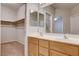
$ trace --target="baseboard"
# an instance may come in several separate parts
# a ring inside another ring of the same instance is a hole
[[[9,44],[13,42],[16,42],[22,44],[23,45],[25,45],[17,41],[12,41],[8,42],[5,42],[0,44]]]
[[[18,40],[16,41],[24,45],[24,42],[22,42]]]
[[[11,41],[7,42],[4,42],[0,44],[6,44],[14,42],[18,42],[16,41]]]

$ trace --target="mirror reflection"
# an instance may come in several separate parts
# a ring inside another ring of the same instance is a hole
[[[55,33],[63,33],[63,24],[62,17],[60,16],[56,16],[54,19],[54,25]]]
[[[45,16],[44,14],[45,20],[44,18],[45,24],[44,23],[45,26],[45,32],[48,33],[57,33],[70,34],[79,34],[79,25],[78,27],[79,21],[79,4],[77,3],[54,3],[52,4],[48,4],[44,6],[45,5],[41,6],[42,7],[39,9],[43,9]]]
[[[30,26],[38,26],[39,25],[38,22],[38,18],[37,20],[38,16],[37,18],[38,14],[37,11],[31,10],[30,13]]]
[[[79,9],[79,4],[77,3],[54,3],[52,4],[48,4],[42,5],[38,4],[37,3],[37,8],[35,8],[32,10],[31,8],[30,13],[30,27],[36,32],[40,32],[51,33],[55,33],[70,34],[79,34],[79,26],[78,28],[79,20],[79,11],[78,7]],[[39,8],[38,6],[39,5]]]
[[[51,33],[51,22],[52,18],[51,20],[51,15],[47,13],[46,14],[46,31],[47,33]]]
[[[40,25],[39,23],[40,27],[44,27],[44,14],[40,13],[39,14],[39,21]]]

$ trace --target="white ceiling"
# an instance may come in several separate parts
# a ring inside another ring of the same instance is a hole
[[[23,3],[2,3],[1,5],[9,7],[15,10],[17,10],[21,5],[22,7]]]
[[[55,8],[72,8],[77,5],[79,4],[79,3],[52,3],[51,6]],[[2,3],[2,5],[9,7],[15,10],[16,10],[25,3]]]
[[[51,5],[52,7],[57,8],[72,8],[77,5],[79,4],[79,3],[55,3]]]

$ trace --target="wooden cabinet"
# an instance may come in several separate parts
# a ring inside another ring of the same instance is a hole
[[[38,39],[30,37],[28,39],[28,55],[31,56],[38,56]]]
[[[50,56],[69,56],[67,55],[54,50],[50,50]]]
[[[39,54],[39,56],[43,56],[45,55]]]
[[[46,47],[44,48],[49,48],[49,41],[48,40],[40,39],[39,42],[39,46]]]
[[[49,50],[48,49],[43,47],[39,47],[39,54],[45,56],[49,56]]]
[[[28,37],[28,52],[29,56],[79,56],[79,46],[65,43],[61,42],[53,41],[42,39],[40,38]]]
[[[77,56],[78,54],[78,50],[79,50],[78,46],[76,46],[64,43],[52,41],[50,41],[50,49],[53,49],[62,53],[69,55]]]
[[[38,44],[38,39],[33,37],[28,37],[28,42],[35,44]]]
[[[49,56],[49,41],[48,40],[40,39],[39,42],[39,54],[43,55],[44,56]]]
[[[29,43],[29,47],[28,45],[29,51],[28,50],[29,56],[38,56],[38,45],[32,44],[34,43]]]

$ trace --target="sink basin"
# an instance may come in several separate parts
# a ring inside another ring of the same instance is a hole
[[[79,41],[79,35],[78,35],[66,34],[65,37],[66,35],[67,39],[77,41]]]
[[[51,38],[61,39],[65,39],[63,34],[46,34],[43,36]]]

